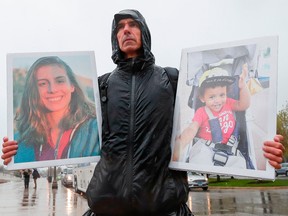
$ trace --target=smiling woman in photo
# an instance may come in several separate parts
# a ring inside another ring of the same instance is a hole
[[[13,162],[17,163],[59,159],[80,157],[93,156],[99,155],[100,150],[98,128],[95,105],[88,100],[80,87],[72,70],[63,60],[56,56],[41,57],[31,66],[27,74],[21,103],[16,113],[15,118],[16,132],[14,138],[18,143],[18,150]]]

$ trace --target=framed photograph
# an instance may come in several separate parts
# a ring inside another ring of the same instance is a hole
[[[8,121],[7,125],[8,131],[8,136],[10,140],[15,139],[18,143],[18,147],[17,154],[13,157],[13,161],[8,165],[8,169],[14,169],[31,168],[82,163],[96,162],[100,159],[101,135],[101,114],[95,58],[94,52],[90,51],[74,51],[72,52],[54,52],[32,53],[13,53],[7,54],[8,109]]]
[[[267,179],[275,179],[274,167],[270,166],[263,155],[262,149],[264,141],[273,139],[276,132],[276,102],[278,38],[277,36],[271,36],[199,47],[183,49],[182,53],[177,92],[171,145],[172,153],[170,168],[180,170],[195,171],[200,173],[219,174],[237,176],[243,176]]]

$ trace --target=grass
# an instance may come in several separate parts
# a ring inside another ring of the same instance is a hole
[[[223,187],[284,187],[284,186],[288,187],[288,178],[286,179],[276,179],[275,181],[267,180],[247,179],[239,179],[223,178],[219,180],[218,182],[216,178],[209,178],[209,186]]]

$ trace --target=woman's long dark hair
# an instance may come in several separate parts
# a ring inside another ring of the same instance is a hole
[[[76,79],[76,78],[71,68],[62,60],[56,56],[50,56],[46,57],[42,57],[35,61],[28,71],[26,78],[23,94],[20,107],[17,111],[15,116],[16,126],[20,136],[19,142],[25,141],[28,144],[35,145],[39,145],[47,143],[47,139],[50,133],[50,126],[46,116],[47,110],[41,102],[40,99],[36,77],[36,72],[40,67],[50,65],[55,65],[63,68],[66,72],[70,82],[74,87],[74,91],[71,96],[69,111],[62,119],[60,122],[60,126],[62,130],[66,130],[70,128],[74,128],[77,124],[81,123],[87,119],[92,117],[96,118],[96,112],[95,105],[86,98]]]

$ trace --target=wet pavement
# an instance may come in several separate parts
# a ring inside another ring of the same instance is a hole
[[[227,215],[244,216],[256,215],[283,216],[288,215],[288,187],[286,187],[281,189],[277,188],[246,189],[216,189],[211,188],[205,192],[200,190],[194,190],[190,192],[188,203],[189,207],[195,215],[199,216],[206,215],[211,215],[215,216],[222,215],[229,216]]]
[[[30,181],[29,189],[24,190],[24,180],[17,178],[13,178],[10,182],[0,184],[0,215],[7,216],[25,215],[34,216],[81,216],[88,208],[86,199],[82,196],[74,192],[73,188],[67,188],[61,185],[61,181],[58,181],[58,189],[52,189],[52,185],[44,178],[38,179],[38,187],[34,190],[34,182]],[[190,192],[188,201],[188,205],[196,216],[209,215],[215,216],[222,215],[226,216],[231,215],[247,216],[254,215],[264,215],[281,216],[288,215],[288,187],[279,189],[275,188],[249,189],[219,189],[210,187],[208,191],[204,191],[196,189]],[[0,178],[4,179],[1,175]]]
[[[5,183],[0,184],[0,216],[14,216],[19,215],[40,216],[79,216],[83,214],[88,208],[87,202],[85,198],[78,194],[73,192],[73,188],[67,188],[61,185],[61,181],[58,181],[58,189],[52,189],[52,184],[48,182],[45,178],[41,178],[37,180],[37,189],[32,188],[34,187],[33,178],[30,182],[28,189],[24,189],[24,180],[17,178],[12,181]]]

